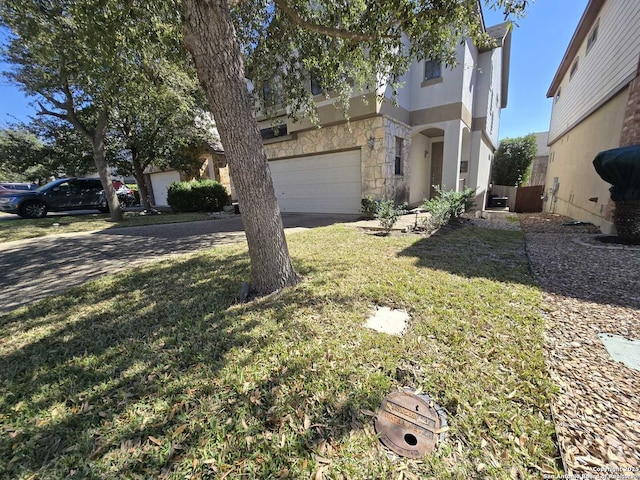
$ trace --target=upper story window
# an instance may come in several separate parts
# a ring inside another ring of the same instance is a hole
[[[321,84],[319,80],[315,77],[312,74],[311,79],[311,91],[312,95],[319,95],[323,93],[323,89]]]
[[[577,72],[579,60],[579,56],[578,58],[577,56],[571,68],[570,73],[570,78],[571,80],[576,72]]]
[[[403,140],[401,137],[396,137],[395,142],[395,156],[394,161],[395,159],[394,171],[395,175],[403,175],[403,164],[402,160]]]
[[[591,48],[596,41],[598,36],[599,23],[599,19],[593,28],[593,29],[587,39],[586,53],[587,52],[588,53]]]
[[[558,89],[555,96],[555,103],[557,103],[561,96],[561,88],[558,88]]]
[[[265,84],[262,88],[262,92],[265,105],[271,107],[282,103],[282,93],[280,89],[276,85],[270,84]]]
[[[426,60],[425,65],[424,80],[428,80],[441,77],[441,62],[438,60]]]
[[[265,140],[287,135],[287,124],[279,124],[281,125],[276,125],[269,127],[261,129],[260,132],[262,139]]]

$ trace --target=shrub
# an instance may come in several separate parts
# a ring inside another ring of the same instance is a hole
[[[376,212],[377,207],[379,202],[375,200],[373,196],[369,195],[361,200],[362,210],[362,215],[365,219],[370,220],[375,218]]]
[[[493,183],[497,185],[516,186],[525,185],[530,174],[530,167],[537,153],[536,137],[533,133],[526,136],[514,138],[506,138],[501,141],[498,150],[495,155],[493,163]]]
[[[462,192],[448,191],[444,191],[438,186],[433,186],[438,194],[436,198],[424,200],[423,207],[430,213],[430,217],[425,220],[425,229],[434,230],[448,223],[451,219],[459,217],[466,211],[473,207],[474,201],[475,190],[468,188]]]
[[[377,204],[375,213],[375,217],[379,222],[381,226],[385,231],[388,234],[397,221],[398,217],[406,213],[407,209],[407,205],[406,203],[400,206],[396,206],[392,200],[381,200],[375,203]]]
[[[174,212],[190,212],[203,211],[207,212],[216,211],[221,211],[224,206],[229,204],[229,196],[226,189],[223,185],[216,181],[207,179],[203,180],[196,180],[185,182],[175,182],[171,184],[168,190],[167,201]]]

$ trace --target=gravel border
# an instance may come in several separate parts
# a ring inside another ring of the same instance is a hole
[[[589,225],[566,225],[572,219],[558,215],[540,214],[520,214],[520,223],[525,235],[527,253],[533,274],[543,291],[546,325],[547,368],[559,390],[552,407],[561,454],[567,475],[587,474],[595,478],[640,478],[640,372],[613,360],[598,337],[598,333],[607,333],[640,340],[640,248],[605,245],[594,239],[598,231]]]

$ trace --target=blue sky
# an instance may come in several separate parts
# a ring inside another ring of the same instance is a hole
[[[519,136],[548,130],[551,110],[551,99],[546,99],[546,92],[557,69],[588,0],[538,0],[529,6],[527,16],[519,21],[513,32],[508,107],[502,111],[500,131],[500,138]],[[28,121],[28,116],[34,114],[35,110],[17,87],[10,85],[4,78],[0,78],[0,128],[16,121]],[[484,12],[487,26],[499,23],[503,20],[502,15],[485,7]],[[0,40],[4,43],[5,37],[0,33]],[[5,70],[6,65],[0,64],[0,69]]]
[[[552,99],[546,98],[546,93],[589,0],[538,0],[529,6],[527,16],[517,22],[518,26],[513,29],[508,104],[506,109],[502,109],[499,138],[523,136],[529,133],[547,131],[549,127],[552,103]],[[484,8],[485,23],[489,26],[503,21],[502,15]]]

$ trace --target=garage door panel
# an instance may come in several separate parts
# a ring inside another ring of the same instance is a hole
[[[269,162],[277,198],[282,212],[337,213],[359,213],[361,194],[360,151],[354,151],[303,157]]]
[[[180,182],[180,176],[178,172],[172,171],[168,172],[160,172],[151,174],[150,178],[154,195],[155,205],[160,206],[168,206],[167,197],[168,189],[172,182]]]

